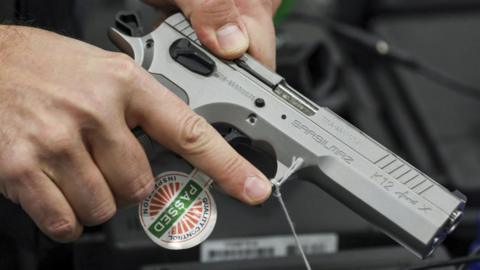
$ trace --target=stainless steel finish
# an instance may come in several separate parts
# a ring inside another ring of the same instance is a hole
[[[275,87],[273,91],[276,94],[286,102],[297,109],[301,112],[308,116],[313,116],[318,109],[313,103],[306,98],[301,95],[287,84],[283,82]]]
[[[269,83],[273,85],[277,85],[278,84],[284,80],[281,76],[274,72],[273,72],[258,62],[250,56],[248,55],[243,55],[240,60],[242,60],[247,65],[258,73],[261,77],[266,79]]]
[[[110,33],[113,41],[152,74],[160,74],[183,90],[192,109],[212,123],[221,122],[233,125],[253,140],[268,142],[275,151],[279,166],[278,176],[284,173],[293,156],[302,157],[305,162],[298,175],[309,180],[346,205],[421,258],[431,254],[458,222],[467,199],[458,192],[451,192],[338,116],[326,108],[317,108],[311,101],[300,95],[295,100],[295,104],[273,92],[278,87],[286,91],[297,92],[286,87],[281,76],[274,74],[247,56],[248,66],[254,70],[256,75],[240,67],[236,63],[218,59],[202,47],[188,21],[180,14],[176,14],[147,36],[140,38],[127,37],[113,29]],[[211,76],[207,77],[189,71],[171,58],[168,51],[171,44],[178,39],[188,37],[216,62],[216,70]],[[145,43],[150,39],[154,41],[153,53],[145,53]],[[265,101],[265,107],[256,107],[254,101],[259,98]],[[254,123],[245,120],[255,115]],[[300,103],[305,109],[296,105],[296,101]]]

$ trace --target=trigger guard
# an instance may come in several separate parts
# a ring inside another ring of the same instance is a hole
[[[273,147],[270,151],[263,141],[253,141],[241,132],[241,131],[230,125],[221,123],[217,123],[212,125],[235,150],[264,174],[268,178],[274,177],[278,167],[274,151],[272,153]]]

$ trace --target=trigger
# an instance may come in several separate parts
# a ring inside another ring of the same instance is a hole
[[[230,126],[223,124],[212,124],[222,136],[235,150],[252,164],[264,174],[268,178],[272,178],[277,170],[277,164],[275,155],[264,146],[266,145],[259,144],[254,142],[238,130]]]

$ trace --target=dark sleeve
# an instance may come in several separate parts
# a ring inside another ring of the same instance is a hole
[[[14,20],[15,8],[15,0],[1,0],[0,3],[0,23],[8,23],[13,21]]]
[[[75,0],[13,0],[15,3],[15,20],[32,26],[39,27],[73,37],[80,37],[80,29],[76,19],[75,6]],[[12,0],[7,0],[7,2],[12,1]]]

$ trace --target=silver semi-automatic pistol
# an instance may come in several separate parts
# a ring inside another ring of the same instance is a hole
[[[115,28],[110,28],[109,37],[120,49],[134,58],[135,62],[150,72],[156,79],[182,99],[197,113],[212,123],[227,123],[261,145],[268,145],[278,162],[277,175],[282,175],[294,156],[303,158],[304,164],[297,174],[299,178],[306,179],[324,190],[422,259],[431,254],[457,225],[462,215],[467,198],[458,191],[451,192],[338,116],[327,108],[320,107],[289,86],[284,78],[268,69],[248,55],[234,61],[220,60],[202,46],[188,21],[182,14],[175,14],[169,18],[154,31],[142,37],[134,37]]]

